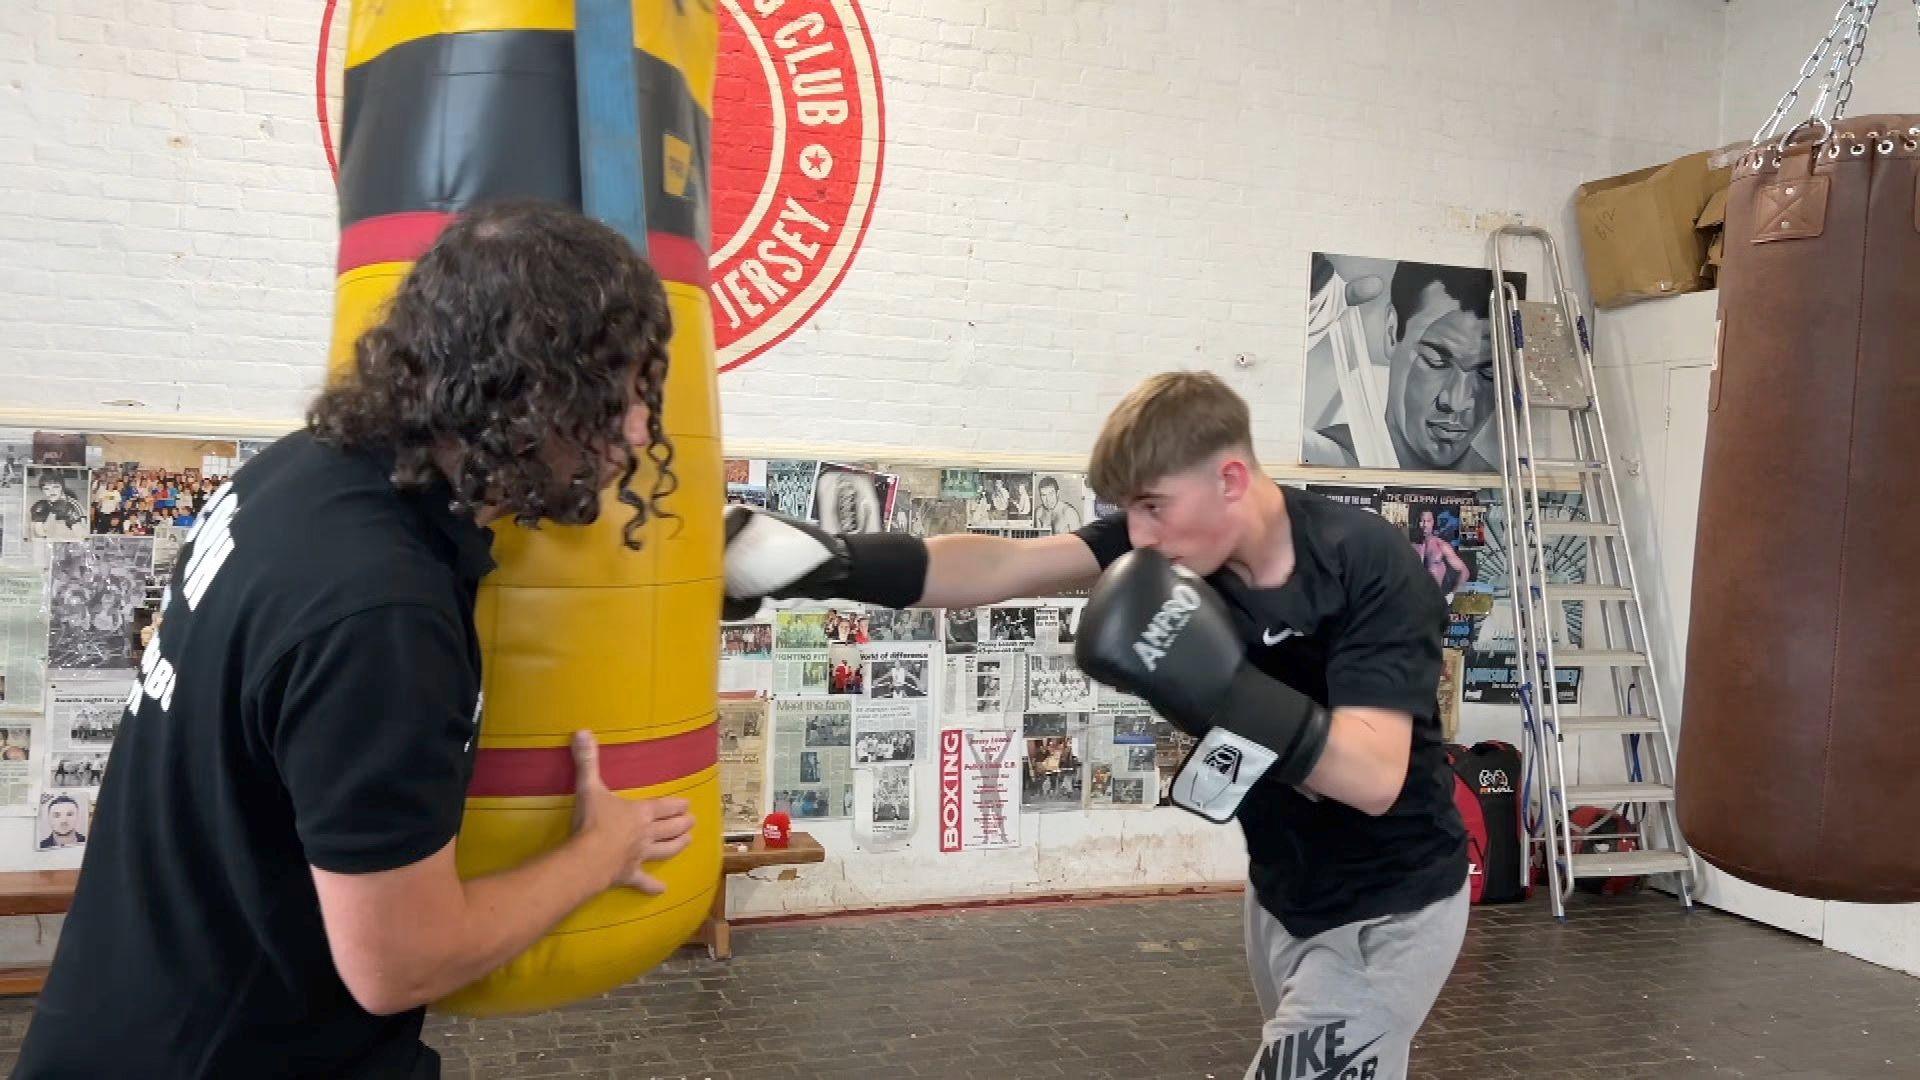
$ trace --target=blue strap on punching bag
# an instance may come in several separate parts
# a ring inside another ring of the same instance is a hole
[[[582,205],[584,212],[626,236],[643,256],[648,253],[637,66],[631,0],[577,0],[574,39]]]

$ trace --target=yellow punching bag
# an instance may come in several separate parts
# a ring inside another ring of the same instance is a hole
[[[563,842],[571,828],[573,772],[568,739],[577,727],[596,731],[607,785],[629,796],[690,798],[698,825],[686,852],[649,870],[669,887],[660,897],[620,888],[593,898],[501,970],[437,1004],[444,1011],[477,1015],[541,1010],[609,990],[651,969],[699,929],[719,883],[721,846],[715,722],[723,480],[707,272],[710,122],[717,25],[705,5],[634,0],[633,21],[639,83],[648,257],[665,283],[675,327],[662,418],[680,485],[666,505],[676,518],[650,523],[638,553],[620,544],[627,509],[609,497],[596,525],[526,530],[509,522],[495,526],[497,570],[481,584],[476,616],[485,660],[484,716],[456,855],[461,875],[472,878],[510,868]],[[416,259],[461,208],[493,197],[540,197],[581,204],[571,0],[389,0],[354,5],[348,38],[339,178],[341,235],[331,368],[347,371],[353,346]]]

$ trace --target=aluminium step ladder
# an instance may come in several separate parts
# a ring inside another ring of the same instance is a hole
[[[1690,907],[1700,875],[1680,832],[1674,802],[1675,755],[1646,628],[1594,374],[1587,326],[1577,301],[1565,285],[1556,247],[1547,229],[1506,225],[1493,231],[1489,242],[1493,280],[1491,313],[1505,511],[1520,705],[1531,752],[1523,783],[1528,853],[1543,849],[1554,916],[1565,918],[1565,904],[1580,879],[1676,874],[1681,904]],[[1563,750],[1568,736],[1618,737],[1628,778],[1622,783],[1571,784]],[[1582,805],[1618,810],[1634,825],[1606,851],[1577,850],[1572,811]],[[1501,241],[1537,242],[1549,299],[1524,302],[1509,278]],[[1606,700],[1607,715],[1575,715],[1562,705],[1559,673],[1578,668],[1583,702]],[[1584,564],[1586,581],[1565,580]],[[1585,559],[1566,558],[1569,548],[1584,550]],[[1530,873],[1531,857],[1522,860],[1523,882]]]

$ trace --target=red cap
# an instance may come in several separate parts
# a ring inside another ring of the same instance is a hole
[[[791,819],[786,811],[775,811],[765,818],[762,828],[762,836],[765,846],[771,848],[784,848],[788,846],[791,828]]]

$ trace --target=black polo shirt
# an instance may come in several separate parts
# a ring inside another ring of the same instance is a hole
[[[1398,798],[1385,814],[1376,818],[1332,799],[1313,799],[1278,781],[1262,782],[1243,800],[1238,815],[1248,846],[1251,882],[1262,904],[1296,937],[1306,937],[1349,922],[1415,910],[1456,893],[1468,874],[1463,826],[1456,809],[1436,710],[1446,615],[1443,598],[1402,532],[1375,514],[1282,484],[1296,556],[1294,573],[1278,588],[1253,588],[1227,568],[1206,578],[1231,609],[1250,658],[1259,669],[1327,707],[1368,706],[1404,710],[1414,718],[1408,774]],[[1124,514],[1112,514],[1078,530],[1104,568],[1131,548]]]
[[[447,845],[459,828],[480,708],[481,662],[472,613],[478,580],[491,568],[490,533],[449,512],[446,492],[396,493],[383,460],[328,450],[303,431],[280,440],[251,460],[211,501],[178,556],[162,617],[110,757],[73,905],[20,1056],[16,1077],[333,1077],[438,1075],[438,1058],[419,1039],[425,1009],[382,1018],[353,1001],[333,964],[309,865],[344,874],[383,871],[414,863]]]

